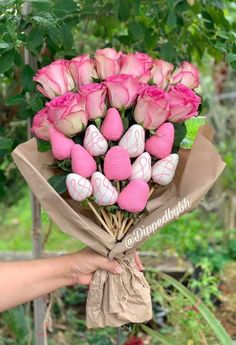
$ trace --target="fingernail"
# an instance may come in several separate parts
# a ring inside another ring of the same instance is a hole
[[[115,273],[121,274],[122,272],[123,271],[121,266],[120,265],[115,268]]]

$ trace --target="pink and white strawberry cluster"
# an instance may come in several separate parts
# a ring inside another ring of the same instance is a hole
[[[37,87],[46,97],[51,99],[44,108],[34,116],[32,130],[36,137],[51,142],[52,152],[57,160],[71,159],[72,173],[68,174],[66,183],[69,193],[74,200],[81,201],[93,195],[95,202],[99,205],[104,206],[116,204],[123,210],[131,212],[140,212],[144,210],[149,196],[149,182],[153,181],[161,185],[169,184],[173,178],[178,162],[178,155],[172,153],[175,134],[173,122],[181,122],[198,115],[198,110],[201,100],[194,90],[199,84],[199,72],[191,63],[183,62],[176,70],[173,65],[163,60],[153,59],[146,54],[137,52],[125,54],[110,48],[97,50],[93,58],[88,55],[79,56],[70,60],[58,60],[39,70],[34,79],[38,83]],[[120,192],[116,187],[116,181],[122,181],[123,188]],[[132,122],[127,117],[126,109],[132,109]],[[96,164],[98,160],[96,157],[100,157],[100,164]],[[82,138],[78,145],[78,137]]]

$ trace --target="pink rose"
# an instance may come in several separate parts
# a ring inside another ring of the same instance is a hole
[[[142,84],[139,81],[128,75],[120,74],[122,75],[114,76],[110,77],[106,79],[104,83],[107,87],[108,91],[109,102],[111,106],[116,108],[118,109],[131,107],[134,103],[136,99],[142,88]]]
[[[52,121],[56,129],[61,132],[68,136],[72,136],[82,131],[84,127],[86,127],[88,119],[85,109],[85,105],[83,97],[77,93],[69,92],[64,95],[55,98],[46,104],[50,121]]]
[[[33,123],[31,129],[32,133],[38,138],[47,141],[49,141],[49,128],[53,127],[53,126],[52,122],[48,119],[48,115],[47,108],[44,108],[41,110],[35,115],[33,119]]]
[[[90,58],[88,54],[78,56],[72,59],[69,63],[69,68],[75,82],[77,86],[88,84],[92,82],[93,82],[93,78],[98,78],[98,76],[95,69],[94,61]]]
[[[186,86],[191,89],[197,88],[199,84],[199,74],[198,70],[195,66],[190,63],[185,61],[180,66],[180,67],[175,70],[172,76],[172,84],[180,83]]]
[[[106,101],[105,103],[106,95],[107,91],[105,86],[101,83],[91,83],[86,85],[82,85],[80,88],[80,92],[84,97],[85,99],[86,109],[89,119],[95,119],[99,117],[103,117],[105,113],[106,109]]]
[[[148,55],[143,53],[137,52],[135,53],[123,54],[121,58],[121,69],[120,73],[123,74],[127,74],[133,76],[134,78],[138,77],[140,81],[144,82],[148,82],[148,81],[151,77],[152,58]]]
[[[153,63],[153,67],[151,71],[151,75],[153,83],[155,83],[158,88],[165,89],[167,86],[170,79],[171,73],[173,71],[174,67],[175,66],[163,60],[156,59]]]
[[[57,96],[62,95],[74,88],[74,82],[69,70],[69,62],[66,60],[60,59],[62,60],[57,60],[49,65],[44,67],[37,72],[33,79],[41,85],[37,85],[37,89],[43,94],[47,97],[51,99]]]
[[[196,95],[196,93],[184,85],[180,84],[175,85],[177,86],[172,87],[169,93],[169,99],[170,115],[168,119],[169,121],[174,122],[178,122],[185,121],[185,120],[197,115],[198,113],[198,109],[201,102],[201,98],[200,97]]]
[[[155,86],[148,86],[138,98],[136,106],[134,110],[134,117],[137,123],[142,124],[145,128],[150,129],[155,129],[165,122],[169,115],[169,111],[168,94],[164,90],[160,89]]]
[[[100,49],[96,51],[95,55],[95,59],[96,69],[99,76],[102,80],[106,79],[107,77],[119,74],[120,70],[120,58],[122,53],[121,52],[117,52],[115,49],[111,48],[103,48],[105,49]]]

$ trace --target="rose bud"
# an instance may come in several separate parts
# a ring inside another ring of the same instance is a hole
[[[151,75],[153,83],[159,88],[164,89],[166,88],[169,82],[171,75],[172,70],[173,72],[174,67],[175,66],[163,60],[156,59],[153,63],[153,67],[151,71]]]
[[[69,68],[76,85],[78,86],[83,85],[85,85],[93,82],[93,78],[98,78],[97,71],[96,73],[94,61],[90,58],[88,54],[78,56],[69,61]]]
[[[84,96],[85,100],[85,104],[87,113],[90,120],[95,119],[99,117],[103,117],[105,113],[106,109],[106,102],[105,104],[107,90],[106,89],[105,85],[101,83],[91,83],[86,85],[82,85],[80,88],[80,94]]]
[[[150,72],[152,65],[152,58],[148,55],[143,53],[137,52],[135,53],[123,54],[121,58],[121,69],[120,73],[123,74],[127,74],[132,76],[135,78],[140,78],[140,81],[144,82],[148,82],[149,79],[150,81],[151,76],[151,72]]]
[[[138,98],[136,106],[134,110],[134,117],[137,123],[142,124],[144,128],[151,129],[155,129],[165,122],[169,115],[169,111],[168,94],[163,91],[165,90],[160,89],[155,86],[148,86]]]
[[[172,87],[169,93],[169,99],[170,115],[168,118],[169,121],[174,122],[181,122],[192,117],[197,116],[198,112],[198,109],[201,102],[201,98],[193,91],[187,87],[181,84],[178,84],[174,87]]]
[[[172,76],[172,84],[180,83],[186,86],[191,89],[194,89],[198,87],[199,85],[199,72],[197,68],[189,62],[185,61],[180,66],[180,67],[175,70]]]
[[[119,74],[120,70],[120,58],[122,53],[121,52],[117,52],[115,49],[111,48],[103,48],[105,49],[100,49],[96,51],[94,59],[95,59],[95,63],[97,72],[99,76],[102,80],[106,79],[107,77]]]
[[[62,95],[71,90],[75,87],[74,81],[70,73],[69,66],[69,61],[61,59],[51,63],[51,64],[40,69],[34,77],[33,80],[39,83],[41,85],[37,85],[37,89],[43,94],[47,97],[51,99],[57,96]]]
[[[32,133],[38,138],[47,141],[49,141],[49,128],[54,126],[53,125],[52,122],[48,119],[48,115],[47,108],[44,108],[41,110],[35,115],[33,119],[33,123],[31,129]]]
[[[84,127],[86,127],[88,119],[85,110],[85,103],[83,97],[77,93],[69,92],[64,95],[54,98],[53,100],[47,103],[48,116],[50,120],[58,130],[68,136],[73,136],[78,133],[82,131]]]
[[[125,108],[125,109],[131,107],[134,103],[136,99],[142,88],[142,84],[137,80],[130,76],[129,75],[121,74],[122,75],[114,76],[110,77],[106,79],[104,83],[107,87],[108,91],[109,102],[112,107],[114,107],[118,109]]]

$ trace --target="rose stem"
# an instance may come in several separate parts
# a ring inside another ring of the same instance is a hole
[[[87,201],[88,205],[90,208],[94,213],[104,227],[107,232],[113,237],[114,237],[114,235],[111,231],[107,225],[101,217],[100,215],[95,208],[92,203],[88,200]]]
[[[103,173],[101,165],[101,163],[98,164],[98,169],[100,173]]]

